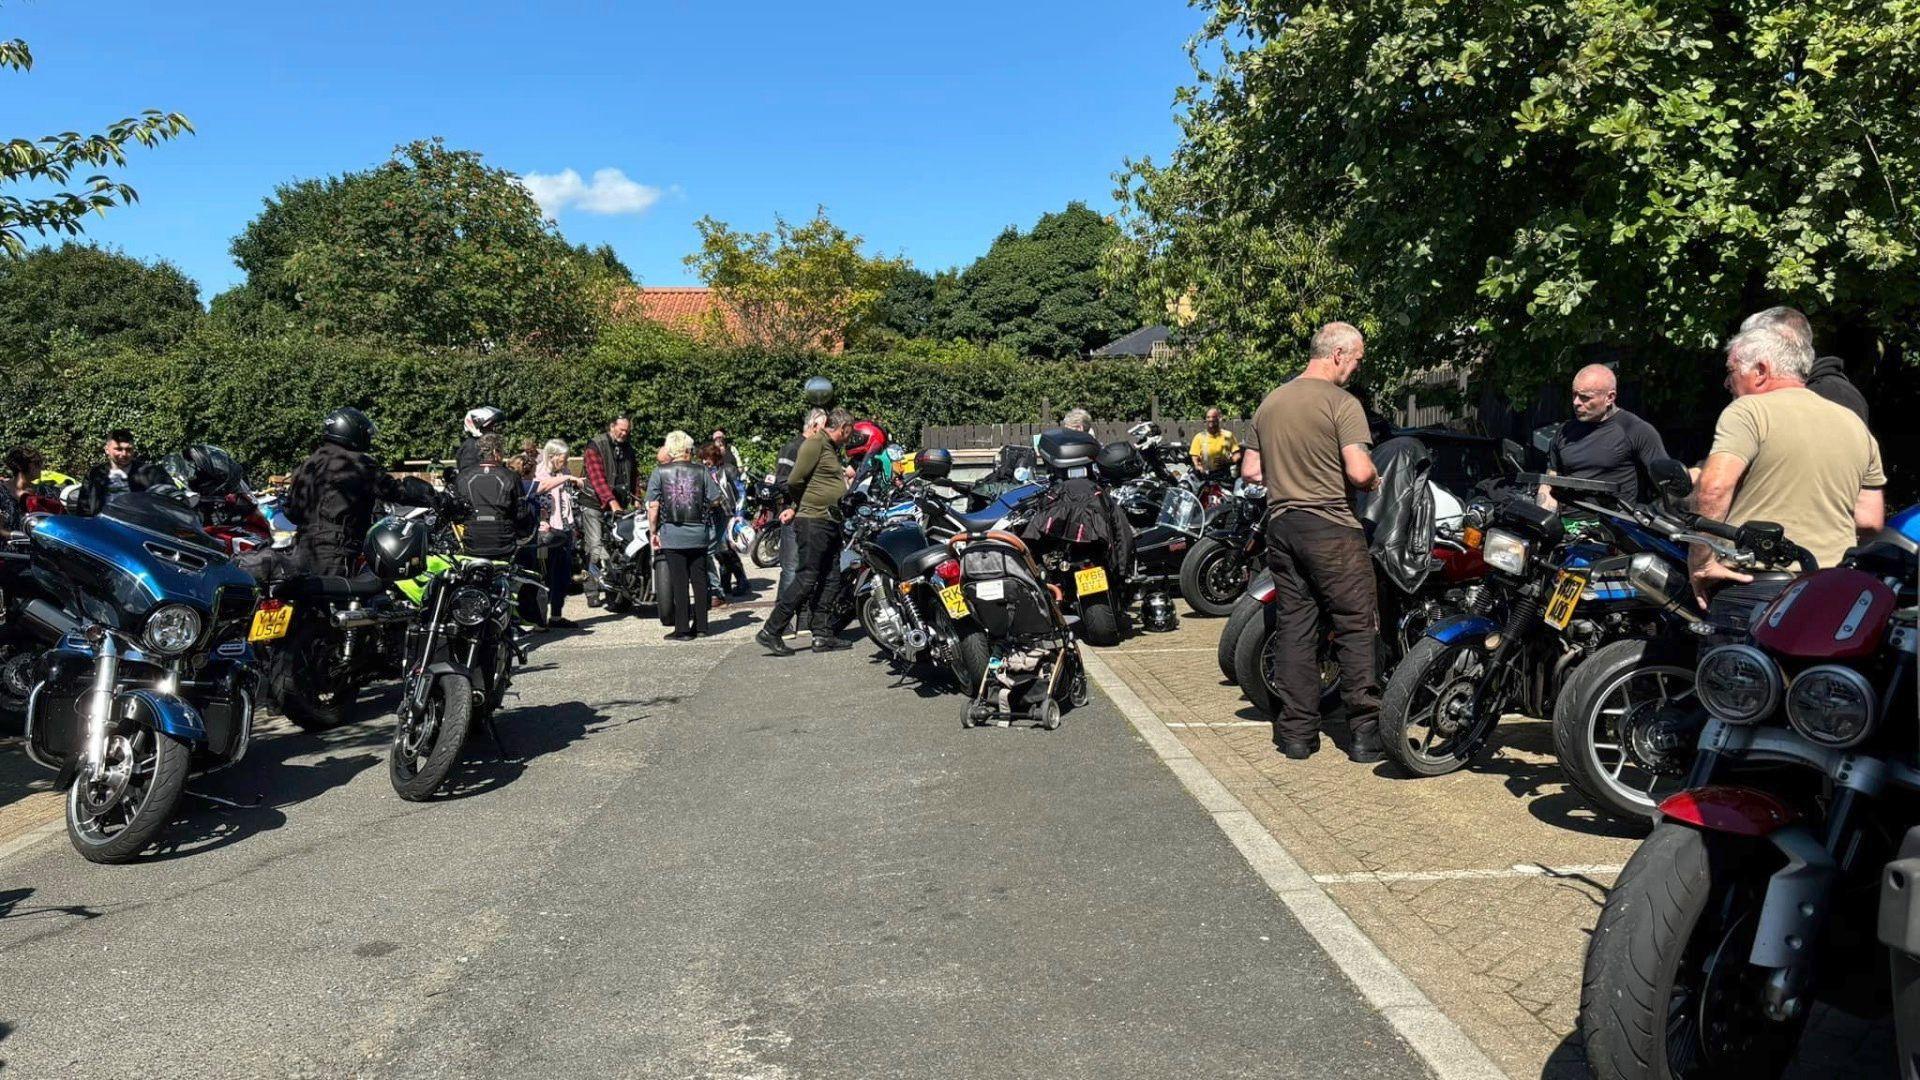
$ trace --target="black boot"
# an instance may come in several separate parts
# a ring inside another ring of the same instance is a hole
[[[1377,730],[1370,729],[1354,734],[1346,754],[1352,762],[1362,764],[1371,764],[1383,761],[1386,756],[1378,735]]]
[[[769,626],[765,625],[755,634],[755,640],[773,656],[790,656],[794,654],[794,650],[783,640],[781,634]]]
[[[1286,757],[1292,760],[1305,760],[1311,757],[1320,747],[1320,740],[1317,735],[1307,740],[1299,740],[1283,739],[1279,741],[1279,748]]]

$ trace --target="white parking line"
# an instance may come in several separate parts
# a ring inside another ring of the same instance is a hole
[[[22,852],[38,843],[64,831],[65,825],[64,816],[57,816],[53,819],[43,823],[0,844],[0,861],[4,861],[17,853]]]
[[[1262,728],[1271,727],[1271,721],[1236,720],[1236,721],[1198,722],[1166,722],[1165,726],[1171,729],[1201,729],[1224,728],[1258,727]]]
[[[1542,877],[1550,878],[1603,877],[1617,876],[1625,867],[1621,864],[1590,864],[1553,867],[1535,864],[1516,864],[1506,868],[1487,868],[1413,871],[1379,871],[1313,875],[1313,881],[1323,885],[1366,884],[1386,884],[1405,882]]]
[[[1414,982],[1377,947],[1275,837],[1187,749],[1160,718],[1091,650],[1081,651],[1090,676],[1214,820],[1242,856],[1360,992],[1369,1005],[1381,1013],[1440,1080],[1505,1080],[1505,1075],[1472,1040],[1423,993]]]

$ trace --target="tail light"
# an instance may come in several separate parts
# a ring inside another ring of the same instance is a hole
[[[949,559],[937,565],[934,570],[936,576],[948,585],[958,584],[962,577],[962,569],[960,564],[957,560]]]

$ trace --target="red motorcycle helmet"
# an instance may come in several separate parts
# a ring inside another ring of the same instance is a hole
[[[862,420],[854,423],[843,449],[850,459],[859,459],[879,451],[888,445],[888,438],[884,430],[874,422]]]

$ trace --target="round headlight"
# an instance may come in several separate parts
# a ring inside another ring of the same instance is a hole
[[[478,625],[487,619],[491,605],[491,599],[485,592],[471,588],[463,588],[456,593],[451,603],[451,613],[454,620],[465,627]]]
[[[1696,692],[1701,701],[1716,718],[1733,723],[1754,723],[1771,714],[1778,704],[1782,688],[1782,678],[1778,667],[1771,658],[1758,649],[1747,645],[1727,645],[1709,651],[1699,663],[1696,674]]]
[[[1875,694],[1869,680],[1853,669],[1836,665],[1821,665],[1804,670],[1793,681],[1787,697],[1787,711],[1793,727],[1807,738],[1832,748],[1849,748],[1865,740],[1873,728]]]
[[[143,635],[146,644],[156,652],[169,655],[185,652],[193,646],[200,636],[202,623],[199,613],[190,607],[178,603],[159,607],[148,618]]]

